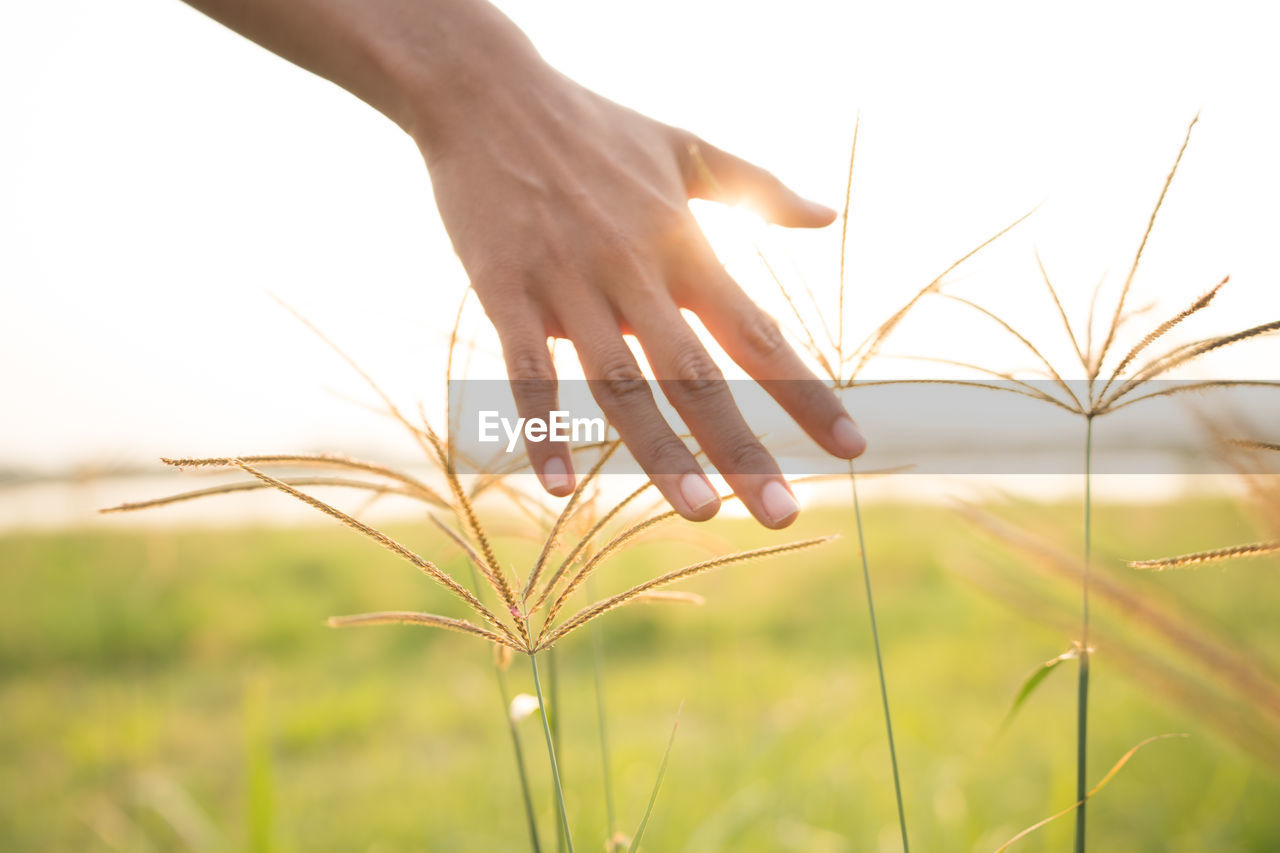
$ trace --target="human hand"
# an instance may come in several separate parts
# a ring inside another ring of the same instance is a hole
[[[443,221],[479,298],[497,329],[520,416],[546,418],[556,404],[555,374],[547,345],[548,336],[566,338],[574,344],[595,398],[633,455],[675,509],[692,520],[711,518],[721,501],[695,459],[661,415],[623,334],[635,335],[661,387],[702,448],[753,515],[769,528],[791,523],[799,508],[773,460],[739,413],[720,371],[679,311],[692,310],[731,357],[766,388],[819,445],[836,456],[853,458],[866,444],[834,395],[808,370],[769,317],[747,297],[721,266],[686,206],[690,197],[749,203],[775,224],[818,228],[832,223],[836,212],[800,198],[767,172],[680,131],[617,105],[581,87],[547,65],[516,26],[485,0],[188,0],[192,5],[293,62],[332,80],[387,115],[415,138],[426,160]],[[565,445],[530,443],[527,452],[545,488],[556,496],[570,493],[575,479]]]
[[[799,197],[768,173],[678,130],[612,103],[532,60],[488,89],[462,120],[441,131],[438,122],[423,147],[442,217],[473,286],[498,332],[519,415],[545,418],[556,406],[555,371],[547,348],[548,336],[572,341],[596,400],[636,459],[671,505],[688,519],[702,520],[715,515],[720,501],[694,457],[663,418],[623,334],[635,335],[662,389],[706,454],[751,512],[766,527],[785,527],[799,509],[774,461],[740,414],[718,368],[679,311],[685,307],[696,314],[729,356],[766,387],[802,428],[826,451],[845,459],[860,455],[866,444],[832,392],[808,369],[780,333],[775,322],[745,295],[720,264],[687,207],[690,197],[749,203],[776,224],[816,228],[832,223],[835,212]],[[545,489],[556,495],[568,494],[574,486],[571,460],[564,444],[529,442],[526,449]]]

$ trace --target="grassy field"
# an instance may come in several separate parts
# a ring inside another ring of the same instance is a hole
[[[294,529],[73,531],[0,535],[0,850],[518,851],[529,847],[488,648],[471,638],[406,627],[329,630],[326,616],[380,609],[457,610],[426,578],[348,531],[323,525]],[[896,818],[863,594],[850,535],[816,551],[735,567],[687,584],[707,605],[639,605],[602,619],[605,693],[620,827],[630,834],[642,812],[678,705],[685,706],[668,773],[643,846],[650,851],[858,851],[895,849]],[[1280,660],[1280,576],[1275,559],[1152,576],[1124,569],[1122,561],[1256,539],[1250,520],[1228,500],[1203,500],[1160,506],[1102,506],[1097,513],[1098,571],[1167,617],[1164,622],[1098,597],[1090,749],[1091,775],[1097,779],[1132,745],[1151,734],[1189,733],[1145,747],[1090,807],[1090,837],[1102,851],[1280,850],[1280,726],[1252,693],[1195,652],[1208,643],[1273,683]],[[1067,649],[1078,603],[1077,589],[944,508],[879,505],[866,518],[913,850],[992,850],[1022,828],[1072,803],[1074,786],[1074,676],[1066,666],[1035,693],[1004,733],[996,737],[1017,688],[1034,665]],[[589,636],[580,632],[556,649],[564,779],[578,850],[599,851],[607,834]],[[698,529],[721,543],[651,539],[602,573],[602,589],[702,558],[708,547],[746,547],[784,540],[746,522],[723,521]],[[1009,505],[992,510],[1069,548],[1079,530],[1078,507]],[[553,800],[537,718],[520,723],[532,768],[545,850],[553,849]],[[464,577],[458,553],[427,527],[400,525],[389,532]],[[846,517],[831,509],[811,511],[785,538],[844,530]],[[1062,850],[1071,843],[1069,819],[1021,842],[1014,850]],[[500,544],[516,566],[531,546],[512,537]],[[509,673],[517,690],[533,692],[523,660]]]

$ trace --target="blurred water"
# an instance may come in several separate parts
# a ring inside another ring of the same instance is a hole
[[[135,527],[141,525],[222,527],[269,525],[334,524],[332,520],[288,496],[271,490],[230,493],[133,512],[102,514],[98,510],[128,502],[150,499],[235,480],[174,472],[170,474],[66,478],[0,486],[0,531],[70,527]],[[1045,501],[1077,499],[1081,492],[1081,477],[1072,475],[932,475],[900,473],[862,477],[859,496],[866,502],[914,502],[937,504],[1008,497]],[[1237,478],[1225,475],[1126,475],[1095,476],[1094,493],[1098,500],[1137,503],[1156,503],[1189,495],[1234,495],[1242,491]],[[305,490],[365,520],[380,522],[424,520],[422,504],[397,495],[382,496],[372,503],[366,493],[334,487],[309,487]],[[849,485],[843,477],[803,481],[794,484],[803,506],[838,505],[849,501]],[[631,492],[642,480],[634,475],[613,475],[602,478],[602,501],[615,500]],[[511,508],[500,495],[486,500],[485,513],[502,515]],[[510,481],[528,493],[536,495],[537,483],[530,475],[515,475]],[[746,512],[735,502],[726,502],[720,514],[739,517]],[[561,506],[563,501],[547,498],[548,506]]]

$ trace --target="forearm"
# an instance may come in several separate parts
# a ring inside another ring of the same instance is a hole
[[[469,106],[491,95],[491,87],[550,72],[529,42],[514,24],[485,0],[185,0],[191,6],[278,55],[346,89],[392,119],[426,147],[449,126],[465,121]]]
[[[771,393],[821,446],[847,459],[861,453],[864,443],[838,402],[786,343],[773,323],[726,274],[686,207],[690,196],[753,204],[776,224],[818,228],[833,221],[836,212],[801,199],[770,174],[692,136],[611,102],[550,69],[519,30],[485,0],[187,0],[191,5],[282,57],[338,84],[389,116],[410,134],[423,152],[440,215],[474,289],[497,330],[520,415],[544,418],[555,406],[555,366],[546,343],[549,336],[571,339],[606,416],[663,494],[684,517],[703,520],[714,514],[720,501],[696,459],[657,408],[624,331],[638,339],[654,372],[683,420],[754,516],[772,528],[788,525],[798,509],[776,465],[740,414],[713,361],[680,310],[694,310],[730,356],[758,379],[771,380]],[[527,447],[531,463],[549,492],[564,496],[573,489],[572,460],[565,448],[534,442]]]

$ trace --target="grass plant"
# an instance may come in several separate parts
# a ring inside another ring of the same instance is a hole
[[[1083,420],[1083,532],[1079,635],[1073,646],[1077,649],[1076,786],[1074,850],[1081,853],[1087,848],[1086,803],[1091,794],[1087,779],[1088,721],[1091,660],[1095,650],[1090,635],[1094,520],[1092,495],[1095,421],[1130,405],[1162,397],[1245,385],[1280,387],[1280,382],[1261,380],[1215,380],[1185,381],[1153,389],[1150,383],[1211,353],[1280,331],[1280,320],[1265,322],[1248,328],[1177,344],[1152,357],[1148,351],[1186,321],[1208,308],[1230,279],[1225,277],[1183,309],[1150,329],[1126,350],[1119,344],[1125,328],[1144,312],[1131,309],[1132,292],[1143,256],[1189,143],[1198,117],[1190,125],[1149,217],[1110,316],[1099,334],[1095,335],[1095,315],[1100,287],[1096,289],[1084,335],[1078,335],[1049,275],[1037,256],[1039,273],[1083,373],[1083,383],[1067,380],[1074,370],[1059,369],[1032,340],[994,310],[972,300],[951,294],[940,295],[978,314],[1019,344],[1036,362],[1049,381],[1042,386],[1021,379],[1012,372],[951,359],[932,360],[975,371],[1005,384],[976,380],[921,380],[972,386],[1017,394],[1069,411]]]
[[[846,322],[848,285],[849,221],[853,197],[859,123],[855,125],[848,164],[841,216],[839,269],[835,328],[834,332],[811,288],[803,286],[803,297],[786,284],[758,244],[755,252],[787,305],[795,322],[796,338],[820,368],[833,390],[843,391],[853,387],[866,367],[879,356],[885,343],[913,310],[927,297],[940,291],[947,277],[969,260],[1013,229],[1031,214],[1020,217],[957,259],[892,313],[855,345],[847,334]],[[855,462],[850,461],[848,468],[851,508],[867,610],[895,797],[900,842],[904,853],[909,853],[910,845],[899,763],[894,739],[888,687],[874,598],[867,542],[858,490],[859,472]],[[715,177],[694,149],[694,159],[709,184],[716,185]]]
[[[418,569],[454,597],[467,618],[419,611],[382,611],[330,617],[330,627],[405,624],[432,627],[467,635],[528,658],[538,700],[564,844],[569,853],[575,850],[557,755],[551,710],[539,663],[559,643],[607,613],[640,601],[652,601],[666,586],[734,564],[800,551],[826,542],[833,537],[818,537],[724,554],[661,573],[568,612],[577,592],[611,559],[635,545],[645,533],[677,517],[670,509],[635,521],[625,521],[624,509],[648,489],[646,484],[613,504],[571,544],[565,545],[565,535],[592,510],[592,485],[621,442],[611,441],[587,447],[596,457],[563,507],[547,524],[539,552],[523,580],[500,560],[475,503],[483,490],[494,489],[512,495],[502,476],[479,477],[471,489],[464,487],[448,432],[442,437],[426,421],[412,422],[374,381],[340,349],[320,335],[351,365],[381,399],[388,414],[407,430],[444,482],[440,488],[380,464],[334,455],[291,454],[170,459],[162,461],[175,468],[223,468],[249,475],[247,481],[112,507],[107,512],[137,510],[211,495],[257,488],[273,488],[340,522]],[[473,587],[466,586],[438,565],[370,524],[299,488],[317,484],[315,476],[294,479],[275,477],[265,469],[282,466],[337,469],[363,478],[322,478],[321,485],[338,485],[379,495],[391,491],[423,503],[432,521],[465,555],[474,580]],[[528,818],[531,850],[540,849],[517,737],[516,756]],[[504,712],[509,700],[499,675]],[[457,328],[450,343],[450,363],[457,340]]]

